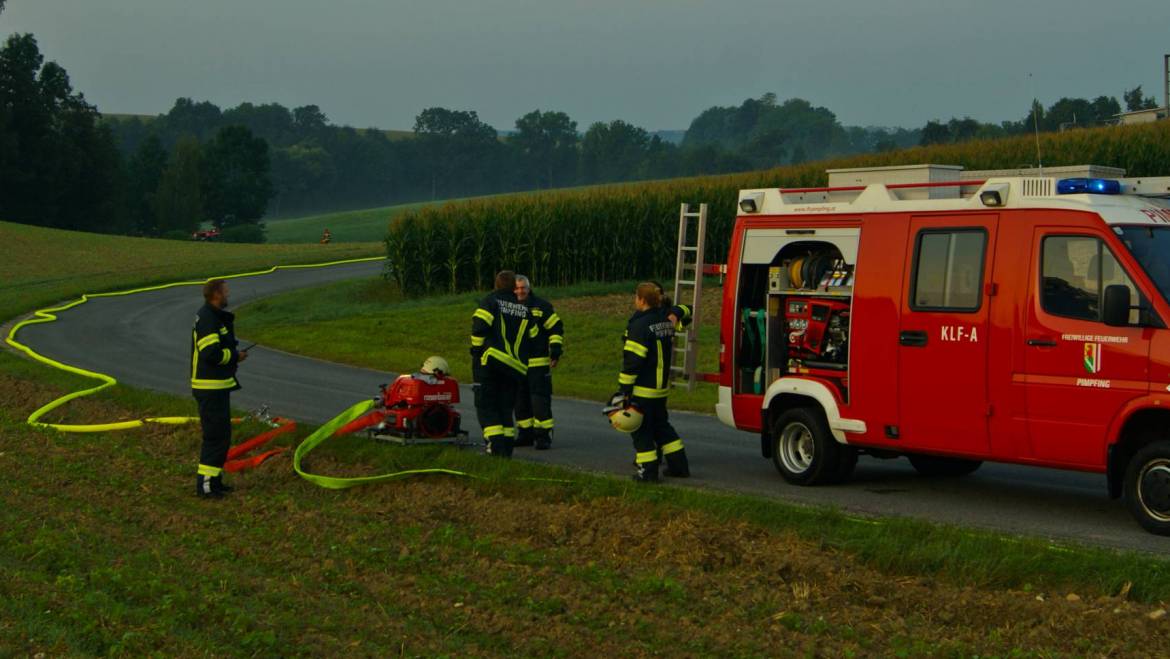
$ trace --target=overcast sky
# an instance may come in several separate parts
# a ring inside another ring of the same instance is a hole
[[[567,111],[583,130],[590,122],[620,118],[650,129],[685,129],[693,117],[711,105],[731,105],[772,90],[782,99],[797,96],[828,107],[847,125],[919,126],[929,119],[968,115],[987,122],[1021,117],[1033,95],[1048,103],[1061,96],[1117,95],[1138,83],[1161,101],[1161,60],[1170,49],[1170,0],[988,0],[956,2],[944,0],[726,0],[720,3],[694,0],[201,0],[10,0],[0,19],[0,33],[33,32],[47,56],[67,68],[75,86],[105,113],[164,113],[180,95],[228,107],[243,101],[320,105],[334,123],[408,129],[419,110],[432,106],[477,110],[483,120],[501,129],[511,128],[517,116],[536,108]]]

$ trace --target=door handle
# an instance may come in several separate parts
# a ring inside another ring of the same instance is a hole
[[[900,332],[899,337],[899,341],[900,345],[910,347],[923,347],[927,345],[927,335],[926,331],[910,330]]]
[[[1031,338],[1026,341],[1027,345],[1039,347],[1057,347],[1057,343],[1054,339],[1035,338]]]

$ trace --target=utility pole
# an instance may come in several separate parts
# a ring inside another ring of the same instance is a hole
[[[1170,119],[1170,54],[1166,54],[1164,57],[1164,70],[1163,74],[1164,92],[1164,102],[1163,107],[1166,119]]]

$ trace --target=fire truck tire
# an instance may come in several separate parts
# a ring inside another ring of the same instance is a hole
[[[1126,470],[1123,487],[1123,495],[1127,506],[1138,523],[1149,532],[1157,535],[1170,536],[1170,441],[1163,440],[1148,444],[1139,450],[1130,461]]]
[[[833,436],[823,413],[818,409],[810,407],[796,407],[784,411],[773,421],[772,432],[773,449],[772,459],[775,466],[785,480],[790,483],[805,486],[835,483],[847,475],[856,459],[855,452],[839,444]]]
[[[911,464],[920,475],[932,477],[959,477],[969,475],[975,471],[982,465],[982,461],[917,454],[908,454],[907,456]]]

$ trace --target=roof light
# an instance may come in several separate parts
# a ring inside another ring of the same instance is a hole
[[[999,207],[1004,205],[1008,194],[1009,186],[1003,182],[999,184],[988,184],[980,193],[980,200],[983,205],[990,207]]]
[[[1104,194],[1115,195],[1121,193],[1121,186],[1119,181],[1111,179],[1093,178],[1070,178],[1058,180],[1056,188],[1058,194]]]
[[[745,194],[738,204],[743,213],[754,213],[759,211],[762,205],[764,196],[762,192],[757,192]]]

